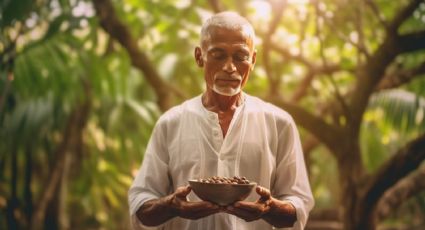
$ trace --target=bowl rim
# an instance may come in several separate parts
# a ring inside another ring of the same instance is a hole
[[[202,182],[197,179],[189,179],[188,182],[191,183],[205,184],[210,185],[216,186],[218,185],[222,185],[239,186],[254,186],[258,184],[255,182],[251,182],[248,184],[237,184],[221,183],[208,183]]]

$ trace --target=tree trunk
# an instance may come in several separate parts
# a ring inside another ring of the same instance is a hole
[[[32,165],[33,157],[32,159],[33,153],[33,144],[29,143],[26,148],[25,151],[25,172],[24,191],[25,211],[27,227],[29,227],[29,225],[31,221],[31,217],[33,213],[33,200],[31,188],[32,178],[32,172],[33,168]]]
[[[375,213],[376,217],[378,223],[383,220],[387,217],[399,207],[407,200],[419,194],[420,192],[425,191],[425,180],[422,178],[425,178],[425,166],[422,166],[417,170],[407,176],[400,181],[390,189],[386,191],[382,197],[379,201],[377,205]]]
[[[364,230],[367,228],[358,228],[356,227],[358,220],[361,217],[355,215],[357,212],[355,211],[360,197],[360,191],[359,187],[364,176],[365,171],[363,167],[361,158],[360,149],[356,140],[355,139],[351,139],[344,149],[346,150],[342,152],[338,155],[339,178],[341,191],[340,198],[340,215],[344,225],[343,229],[348,230],[357,230],[361,229]]]
[[[42,229],[47,230],[59,230],[59,220],[58,222],[59,216],[59,212],[58,214],[59,207],[59,203],[60,195],[59,190],[60,190],[59,186],[56,186],[55,190],[54,190],[52,199],[49,201],[48,205],[45,210],[43,227],[40,226],[40,230]]]
[[[49,177],[45,186],[45,190],[43,191],[32,217],[31,224],[31,229],[36,230],[41,229],[46,216],[46,212],[47,212],[51,202],[54,199],[57,189],[62,173],[64,164],[65,156],[69,147],[70,138],[72,137],[72,129],[75,124],[75,120],[78,115],[78,111],[74,110],[71,114],[65,129],[63,137],[61,142],[57,148],[55,152],[56,159],[54,166],[50,172]]]
[[[361,192],[353,214],[353,229],[371,230],[375,228],[376,223],[375,212],[379,199],[399,181],[409,175],[409,173],[417,169],[421,163],[425,158],[425,132],[401,148],[393,155],[391,159],[387,160],[367,182],[363,184]]]
[[[16,147],[12,149],[11,155],[12,153],[11,160],[11,180],[10,184],[11,188],[11,195],[9,200],[8,198],[6,209],[7,221],[7,225],[9,229],[18,229],[18,222],[16,216],[16,212],[18,207],[17,188],[17,177],[18,179],[17,172],[18,174],[17,165],[17,157],[18,151]]]
[[[40,229],[45,218],[46,210],[49,204],[51,204],[58,191],[60,191],[61,180],[69,158],[66,156],[73,153],[70,150],[75,143],[78,143],[76,139],[80,138],[82,130],[84,129],[87,121],[91,106],[91,101],[87,99],[84,103],[77,105],[75,109],[71,114],[65,129],[62,141],[57,148],[55,155],[57,156],[54,168],[52,170],[44,192],[41,197],[33,216],[31,224],[31,229]],[[86,91],[86,98],[90,98],[89,91]]]
[[[64,168],[62,174],[62,178],[59,186],[58,197],[59,195],[58,202],[58,217],[59,229],[61,230],[65,230],[69,229],[70,226],[69,221],[68,211],[66,203],[68,195],[68,185],[69,181],[68,179],[69,177],[70,167],[72,160],[73,156],[75,153],[74,151],[74,154],[67,154],[65,157]],[[80,133],[76,135],[80,136]],[[82,130],[80,130],[81,134]]]
[[[99,18],[99,22],[103,29],[127,51],[132,63],[132,65],[141,70],[145,79],[151,86],[157,97],[157,104],[162,111],[165,111],[172,107],[174,96],[177,96],[184,99],[188,96],[183,92],[165,81],[163,77],[161,77],[148,55],[138,48],[137,41],[131,33],[129,28],[123,23],[121,21],[115,12],[113,4],[110,0],[93,0],[93,5]]]

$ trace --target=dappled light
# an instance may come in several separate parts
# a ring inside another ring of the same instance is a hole
[[[266,1],[261,1],[256,0],[249,2],[249,7],[253,12],[253,16],[254,21],[259,21],[262,23],[267,23],[270,21],[271,17],[271,11],[272,11],[270,3]]]
[[[256,32],[255,45],[257,60],[244,91],[279,107],[291,115],[299,128],[309,178],[316,204],[310,215],[306,228],[312,230],[325,229],[364,230],[381,229],[423,229],[425,225],[425,187],[423,182],[425,151],[425,2],[421,0],[386,1],[382,0],[349,1],[345,0],[238,0],[224,1],[158,0],[152,1],[120,0],[51,0],[45,1],[13,0],[0,3],[0,229],[130,229],[128,190],[139,169],[155,124],[164,112],[190,98],[200,95],[205,89],[203,70],[195,63],[194,48],[199,45],[201,25],[213,14],[222,11],[236,11],[252,24]]]

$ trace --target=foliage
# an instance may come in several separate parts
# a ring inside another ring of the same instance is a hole
[[[6,0],[0,3],[0,51],[1,55],[0,84],[0,229],[11,226],[7,208],[15,208],[18,227],[29,227],[33,212],[38,208],[58,159],[60,147],[66,137],[65,130],[73,112],[83,102],[90,102],[90,111],[83,129],[81,146],[67,149],[70,154],[69,171],[62,171],[58,210],[57,225],[73,227],[115,229],[128,226],[127,190],[139,166],[152,129],[161,112],[157,102],[158,98],[144,72],[135,66],[127,50],[104,31],[98,20],[92,2],[84,0],[44,0],[40,1]],[[221,8],[240,11],[251,21],[258,34],[257,48],[258,56],[256,65],[246,89],[248,93],[265,98],[276,94],[331,123],[344,127],[348,118],[343,112],[333,113],[344,109],[343,101],[348,101],[357,77],[357,67],[366,65],[367,56],[376,51],[387,35],[379,16],[388,21],[410,1],[386,1],[382,0],[353,2],[345,0],[305,1],[263,1],[259,0],[235,1],[219,1]],[[146,54],[154,68],[164,80],[184,92],[190,97],[200,94],[204,88],[202,73],[193,61],[193,48],[198,44],[200,25],[214,10],[208,1],[153,1],[117,0],[113,2],[117,16],[130,31],[140,50]],[[360,142],[363,163],[371,175],[403,145],[425,130],[425,84],[423,71],[409,77],[416,79],[386,91],[377,91],[371,99],[361,124]],[[305,153],[312,159],[309,170],[316,201],[316,209],[338,206],[337,167],[330,149],[319,142],[316,149]],[[400,55],[386,67],[385,74],[394,75],[416,68],[425,62],[424,49]],[[404,34],[425,28],[425,3],[422,3],[398,30]],[[312,137],[306,129],[302,134],[303,142]],[[404,207],[407,218],[418,214]],[[283,18],[274,23],[278,10],[282,10]],[[376,14],[367,2],[372,2],[380,14]],[[413,199],[423,200],[423,193]],[[177,98],[175,104],[186,98]]]

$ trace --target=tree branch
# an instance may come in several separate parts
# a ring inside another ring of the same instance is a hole
[[[265,99],[280,107],[290,113],[293,117],[297,124],[298,124],[307,130],[319,140],[325,144],[330,150],[334,150],[339,147],[335,145],[335,139],[344,137],[343,130],[336,126],[326,123],[323,119],[316,116],[296,105],[285,101],[279,97]],[[334,154],[340,151],[331,151]]]
[[[269,90],[268,95],[272,97],[274,96],[278,96],[280,95],[279,86],[280,82],[280,78],[275,76],[273,69],[271,65],[270,58],[271,49],[270,48],[270,42],[266,39],[268,38],[264,38],[263,47],[262,58],[263,56],[264,67],[268,81]]]
[[[364,6],[362,1],[358,1],[355,8],[355,12],[356,18],[353,20],[355,24],[356,30],[358,34],[358,50],[357,59],[358,59],[357,63],[362,63],[362,58],[361,54],[363,53],[368,59],[370,57],[369,53],[366,48],[365,42],[365,38],[363,28]]]
[[[381,80],[376,89],[377,91],[381,90],[388,89],[396,88],[402,85],[407,83],[421,75],[425,74],[425,62],[423,62],[423,63],[416,67],[411,69],[401,70],[397,72],[387,75]]]
[[[301,64],[305,65],[308,70],[302,82],[297,89],[293,95],[291,101],[295,102],[299,100],[306,95],[307,90],[315,76],[321,74],[331,74],[339,71],[343,71],[342,67],[338,64],[332,63],[327,63],[327,65],[320,65],[312,62],[306,58],[302,55],[296,55],[292,54],[289,50],[284,48],[272,41],[270,41],[269,46],[274,51],[278,53],[286,59],[295,61]],[[347,71],[352,71],[351,69]]]
[[[357,136],[360,128],[362,117],[368,103],[370,96],[383,76],[387,67],[399,53],[399,44],[397,41],[396,36],[387,36],[385,40],[365,64],[358,67],[356,84],[354,87],[353,92],[349,106],[351,113],[352,120],[350,121],[350,125],[352,128],[352,133]]]
[[[298,43],[299,49],[299,54],[302,55],[304,54],[304,49],[303,42],[305,41],[307,29],[308,24],[310,20],[311,14],[306,14],[304,15],[299,9],[297,12],[297,17],[300,22],[299,39]]]
[[[324,40],[321,35],[322,33],[322,24],[320,23],[320,19],[326,20],[326,18],[322,13],[320,9],[319,4],[316,0],[314,3],[314,7],[316,12],[316,21],[315,19],[316,27],[316,37],[318,38],[319,42],[319,53],[324,67],[327,68],[328,64],[327,58],[324,51]],[[337,87],[332,75],[333,74],[329,74],[329,79],[331,83],[334,88],[334,92],[336,100],[339,102],[343,111],[344,116],[348,118],[349,120],[351,115],[347,106],[347,104],[339,91],[338,87]]]
[[[312,62],[303,56],[301,55],[297,55],[293,54],[287,49],[283,47],[282,47],[274,42],[271,41],[270,44],[270,48],[271,48],[278,53],[287,59],[291,59],[298,62],[304,64],[307,68],[311,68],[315,65]]]
[[[161,77],[146,54],[139,49],[137,45],[137,41],[133,38],[129,30],[119,19],[116,14],[113,6],[110,0],[93,0],[94,6],[102,28],[113,38],[119,42],[127,51],[134,66],[142,71],[146,80],[152,87],[157,97],[157,102],[161,110],[164,111],[171,107],[172,103],[171,98],[171,92],[176,92],[177,89],[170,86]],[[178,95],[183,95],[183,93],[178,93]]]
[[[415,51],[421,49],[425,49],[425,30],[420,30],[422,31],[418,31],[403,35],[399,36],[398,39],[398,45],[400,46],[401,52],[402,53],[410,52]]]
[[[342,70],[341,66],[334,64],[327,66],[312,66],[305,75],[298,87],[293,94],[291,98],[291,102],[297,102],[301,100],[304,96],[306,96],[308,90],[312,82],[317,75],[324,74],[332,74],[339,71],[343,71]]]
[[[378,7],[374,1],[372,0],[365,0],[366,2],[366,3],[375,15],[377,18],[379,22],[383,27],[388,29],[388,24],[385,19],[383,14],[380,11]]]
[[[312,71],[308,71],[304,77],[304,78],[300,84],[299,83],[298,87],[293,94],[291,98],[291,102],[294,103],[298,102],[307,94],[307,90],[308,90],[315,76],[315,75]]]
[[[388,27],[388,32],[390,33],[397,34],[397,32],[402,23],[412,15],[415,10],[419,7],[420,3],[422,3],[425,1],[423,0],[411,0],[411,2],[405,7],[395,16],[391,22]]]
[[[281,19],[284,11],[285,1],[281,2],[270,1],[268,2],[272,5],[273,13],[273,17],[271,22],[269,25],[268,30],[263,36],[263,50],[262,54],[266,73],[269,80],[269,95],[274,96],[279,96],[279,91],[281,79],[279,76],[276,76],[275,72],[272,71],[273,69],[270,62],[270,52],[271,54],[270,44],[272,35],[274,34]]]
[[[425,158],[425,133],[423,133],[398,151],[393,157],[380,167],[375,175],[365,187],[360,203],[362,204],[357,211],[360,215],[366,217],[363,219],[372,221],[373,215],[372,215],[380,198],[384,193],[386,191],[400,180],[419,167],[419,166]]]
[[[370,54],[366,46],[365,46],[363,33],[361,29],[362,29],[363,25],[361,17],[363,13],[359,11],[359,6],[354,6],[356,11],[355,19],[353,19],[354,22],[359,36],[357,42],[352,40],[352,39],[345,35],[335,24],[318,6],[319,5],[319,1],[313,1],[312,3],[314,4],[317,17],[320,17],[323,21],[336,36],[343,41],[352,45],[353,46],[357,48],[360,58],[360,54],[363,54],[366,58],[370,58]],[[360,2],[358,3],[356,1],[356,4],[361,4]],[[315,27],[319,28],[319,24]],[[319,36],[316,37],[320,38]],[[317,21],[316,24],[318,24]]]
[[[266,35],[269,39],[270,41],[270,38],[275,32],[282,18],[283,14],[287,1],[285,0],[280,0],[276,1],[271,0],[267,1],[269,2],[272,8],[273,13],[273,17],[269,25],[267,35]]]
[[[371,93],[376,89],[377,85],[383,77],[387,67],[394,59],[398,55],[402,53],[416,51],[416,50],[425,49],[425,30],[415,32],[408,34],[399,36],[395,34],[388,34],[385,40],[371,57],[367,63],[359,68],[357,81],[354,89],[355,97],[352,97],[350,106],[353,119],[354,118],[351,125],[357,129],[352,132],[358,132],[360,127],[360,123]]]
[[[425,167],[420,167],[419,169],[413,172],[406,177],[401,180],[396,184],[384,193],[384,194],[380,199],[377,205],[376,212],[376,217],[378,221],[381,221],[387,217],[393,211],[401,205],[408,199],[412,197],[425,190],[425,179],[424,181],[425,173]]]
[[[284,58],[295,61],[306,66],[306,68],[313,70],[314,73],[319,74],[330,74],[339,71],[345,70],[352,71],[352,69],[345,69],[341,68],[341,65],[336,63],[327,63],[327,66],[322,65],[314,63],[313,62],[302,55],[299,55],[293,54],[287,49],[279,45],[272,41],[270,43],[270,48],[284,57]]]
[[[87,98],[90,96],[85,95],[86,101],[80,105],[77,106],[71,114],[68,120],[61,143],[59,145],[56,150],[54,154],[57,158],[53,169],[49,176],[47,184],[38,204],[37,204],[31,224],[31,229],[42,229],[41,227],[44,220],[46,210],[49,203],[54,197],[54,193],[60,182],[62,175],[66,159],[68,154],[70,154],[69,148],[75,143],[75,139],[81,131],[85,127],[89,113],[90,109],[90,102]]]
[[[375,52],[364,65],[359,66],[357,77],[358,80],[354,88],[355,96],[351,98],[350,105],[351,112],[353,119],[351,122],[352,132],[356,134],[359,132],[361,120],[370,96],[384,75],[386,68],[394,59],[398,54],[424,48],[425,44],[423,41],[425,37],[425,31],[415,32],[410,34],[399,36],[397,33],[399,26],[410,16],[423,0],[412,0],[405,8],[401,9],[399,14],[396,15],[389,25],[389,29],[385,39]]]
[[[312,164],[313,164],[311,155],[312,155],[313,150],[317,148],[321,143],[312,135],[308,135],[308,136],[302,143],[302,147],[304,155],[306,168],[307,168],[307,172],[309,175],[310,178],[312,168]]]
[[[336,27],[332,26],[330,26],[332,30],[336,32],[336,34],[341,40],[354,46],[357,50],[368,58],[370,57],[370,53],[369,52],[364,45],[365,44],[359,44],[355,42],[339,31],[338,31]],[[326,22],[329,20],[325,20]]]

